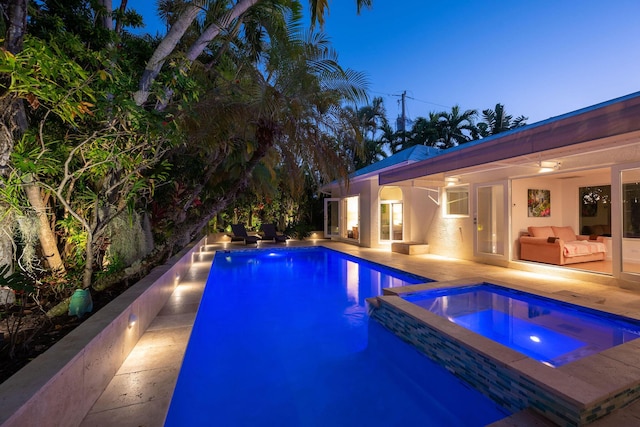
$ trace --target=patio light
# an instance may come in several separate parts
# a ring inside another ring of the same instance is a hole
[[[131,328],[134,326],[138,319],[136,315],[132,313],[130,313],[128,321],[128,327]]]
[[[559,169],[561,164],[560,162],[552,161],[541,161],[540,163],[539,161],[540,170],[539,168],[539,173],[545,173],[554,171]]]

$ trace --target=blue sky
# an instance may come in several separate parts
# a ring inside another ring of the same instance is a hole
[[[364,73],[368,76],[371,96],[383,96],[388,117],[393,120],[400,114],[399,95],[405,90],[407,94],[406,112],[411,119],[458,105],[463,109],[484,110],[502,102],[509,114],[527,116],[532,123],[635,92],[640,90],[640,0],[618,0],[611,2],[592,0],[538,0],[534,1],[500,0],[435,0],[374,0],[373,9],[356,14],[355,0],[330,0],[330,12],[324,28],[338,54],[341,65]],[[151,29],[155,18],[154,2],[146,0],[130,0],[128,5],[143,14]]]

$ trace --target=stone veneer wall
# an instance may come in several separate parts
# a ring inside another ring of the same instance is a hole
[[[600,400],[591,403],[587,406],[551,389],[510,367],[483,355],[473,349],[420,321],[386,302],[382,296],[370,304],[370,316],[404,340],[412,344],[420,351],[444,367],[454,375],[462,379],[506,409],[516,412],[530,407],[561,426],[577,426],[587,424],[624,406],[638,397],[640,388],[636,386],[611,396],[605,396]]]
[[[206,244],[206,237],[196,243],[191,244],[164,264],[153,269],[150,274],[135,284],[76,328],[53,346],[0,385],[0,427],[49,426],[70,426],[79,425],[95,402],[100,396],[141,336],[165,304],[179,281],[190,269],[192,262],[192,255]],[[138,318],[133,326],[129,326],[129,317],[132,313]]]

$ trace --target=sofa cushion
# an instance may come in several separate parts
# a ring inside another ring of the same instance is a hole
[[[550,237],[554,237],[555,235],[552,229],[552,227],[548,226],[539,227],[529,226],[528,229],[529,234],[533,237],[543,237],[547,238]]]
[[[572,242],[577,240],[577,237],[571,226],[567,226],[561,227],[551,226],[552,229],[555,236],[566,242]]]

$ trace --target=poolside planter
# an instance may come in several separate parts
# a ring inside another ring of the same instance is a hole
[[[76,289],[74,293],[70,299],[68,315],[72,316],[76,316],[80,318],[85,314],[91,312],[93,309],[93,304],[91,294],[89,289]]]

